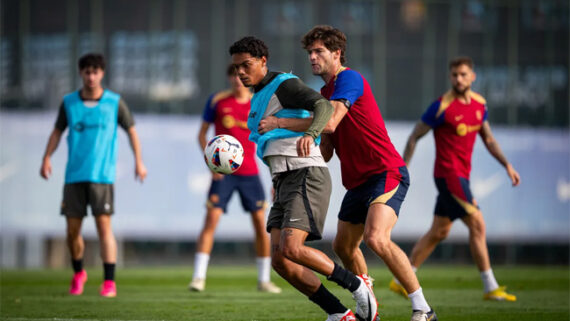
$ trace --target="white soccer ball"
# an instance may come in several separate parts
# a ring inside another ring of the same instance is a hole
[[[215,172],[223,174],[231,174],[238,170],[244,159],[244,151],[240,142],[234,137],[230,135],[219,135],[212,138],[205,147],[204,154],[206,162],[210,169]]]

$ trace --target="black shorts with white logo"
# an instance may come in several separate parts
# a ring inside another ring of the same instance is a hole
[[[307,241],[322,239],[322,233],[328,209],[332,187],[330,175],[327,167],[316,167],[312,166],[276,174],[273,179],[273,186],[275,190],[275,197],[274,202],[267,219],[267,231],[271,233],[272,228],[282,229],[289,228],[294,228],[308,232]]]
[[[83,217],[87,215],[87,206],[91,206],[91,211],[94,216],[105,214],[112,214],[114,211],[113,200],[114,202],[114,191],[113,184],[102,184],[86,182],[81,182],[77,183],[64,184],[63,199],[61,206],[61,214],[70,217]]]

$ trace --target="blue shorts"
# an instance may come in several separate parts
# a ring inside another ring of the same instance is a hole
[[[399,168],[397,172],[384,172],[372,176],[364,183],[352,189],[348,190],[344,197],[338,217],[340,220],[356,224],[364,224],[366,220],[368,209],[372,204],[379,203],[385,204],[391,207],[398,216],[400,208],[405,198],[410,182],[407,168],[404,166]]]
[[[435,182],[439,193],[435,207],[434,214],[438,216],[448,217],[451,221],[473,213],[479,210],[476,202],[471,192],[468,179],[461,177],[448,177],[446,178],[435,178]]]
[[[231,175],[224,175],[223,179],[219,180],[212,180],[212,181],[208,195],[207,208],[221,208],[225,214],[227,205],[233,194],[233,192],[237,190],[240,196],[242,206],[245,211],[252,212],[266,207],[264,190],[258,175],[245,176]]]

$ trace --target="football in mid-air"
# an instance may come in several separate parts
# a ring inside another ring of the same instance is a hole
[[[212,171],[223,174],[231,174],[238,170],[244,159],[244,151],[240,142],[234,137],[230,135],[218,135],[211,139],[206,146],[204,152],[206,163]]]

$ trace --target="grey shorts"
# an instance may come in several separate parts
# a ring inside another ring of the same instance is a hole
[[[64,184],[63,199],[61,206],[61,214],[70,217],[83,217],[87,215],[87,206],[89,205],[94,216],[105,214],[111,214],[114,212],[114,208],[113,204],[114,198],[113,184],[101,184],[86,182],[82,182],[78,183]]]
[[[272,228],[284,229],[285,228],[295,228],[308,232],[307,241],[322,239],[322,233],[328,209],[331,192],[331,178],[327,167],[307,167],[276,174],[273,179],[273,186],[275,190],[275,199],[267,220],[267,231],[270,233]]]

